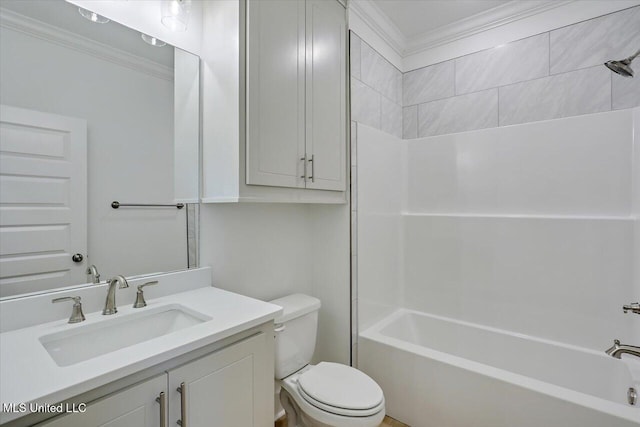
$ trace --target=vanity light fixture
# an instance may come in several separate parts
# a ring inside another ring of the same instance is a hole
[[[162,0],[162,14],[161,21],[164,26],[175,32],[183,32],[187,30],[188,23],[192,0]]]
[[[103,16],[89,10],[80,7],[79,6],[78,11],[82,17],[83,16],[86,19],[92,22],[102,24],[108,23],[110,20],[107,18]]]
[[[167,44],[163,41],[156,38],[143,33],[141,33],[141,37],[143,41],[144,41],[148,44],[155,47],[162,47],[166,45]]]

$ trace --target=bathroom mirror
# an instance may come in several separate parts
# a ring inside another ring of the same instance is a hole
[[[188,268],[196,264],[199,127],[199,57],[153,39],[113,21],[102,23],[94,16],[83,17],[78,7],[61,0],[3,0],[0,5],[0,101],[2,105],[0,145],[1,174],[0,203],[0,297],[10,298],[18,295],[91,282],[89,267],[95,265],[103,281],[118,274],[133,276]],[[159,207],[131,206],[127,204],[164,205]],[[118,209],[111,207],[114,201],[121,203]]]

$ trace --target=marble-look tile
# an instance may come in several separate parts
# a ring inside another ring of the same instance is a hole
[[[191,203],[187,203],[187,235],[188,257],[188,267],[192,268],[197,266],[198,256],[198,216],[198,205]]]
[[[405,73],[403,77],[403,106],[408,106],[445,98],[454,96],[454,60],[433,65]]]
[[[473,92],[547,76],[549,71],[549,33],[539,35],[520,40],[497,47],[461,57],[455,60],[455,91],[457,95]]]
[[[358,295],[358,287],[357,256],[352,256],[351,282],[351,296],[352,300],[357,299]]]
[[[498,88],[454,97],[418,105],[418,135],[421,137],[453,133],[498,126]]]
[[[552,76],[499,88],[499,102],[500,126],[544,120],[607,111],[611,109],[611,72],[604,67],[598,66],[586,69]]]
[[[399,105],[383,96],[381,99],[381,130],[402,139],[403,126],[402,107]]]
[[[394,100],[399,98],[397,83],[397,78],[402,74],[394,66],[367,44],[361,41],[361,81],[387,97]]]
[[[353,299],[351,302],[351,327],[352,335],[351,339],[352,343],[353,344],[357,342],[358,332],[358,308],[357,299]]]
[[[403,139],[410,139],[417,138],[418,132],[418,105],[406,107],[403,108]]]
[[[351,249],[351,255],[355,257],[358,253],[358,233],[357,222],[358,224],[357,217],[357,211],[353,211],[351,215],[351,236],[352,240]]]
[[[357,212],[357,166],[351,166],[351,210],[355,212],[356,210]]]
[[[351,77],[351,114],[352,120],[380,129],[380,120],[381,116],[380,111],[380,94],[357,79]]]
[[[354,32],[350,32],[350,61],[351,75],[356,78],[361,79],[361,40]]]
[[[351,166],[357,166],[357,126],[356,121],[352,120],[351,121],[350,147],[351,151],[350,150]]]
[[[612,108],[615,110],[628,108],[632,108],[640,106],[640,70],[634,78],[628,78],[613,74],[611,75],[612,81]]]
[[[356,335],[356,340],[352,345],[351,352],[351,356],[352,366],[356,368],[358,367],[358,352],[357,333]]]
[[[551,52],[551,74],[559,73],[602,64],[608,60],[625,58],[634,53],[640,46],[640,6],[635,7],[551,31],[550,36]]]

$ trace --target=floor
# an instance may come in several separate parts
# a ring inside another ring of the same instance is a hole
[[[387,416],[386,416],[382,423],[379,427],[409,427],[407,425]],[[275,422],[275,427],[287,427],[287,425],[286,416],[279,419]]]
[[[390,417],[386,416],[382,423],[379,427],[409,427],[409,426],[394,419]]]

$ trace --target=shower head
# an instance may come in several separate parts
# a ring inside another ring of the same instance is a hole
[[[620,60],[615,60],[607,61],[604,65],[612,71],[616,73],[625,77],[634,77],[634,72],[630,65],[633,60],[640,54],[640,49],[634,54],[626,59]]]

